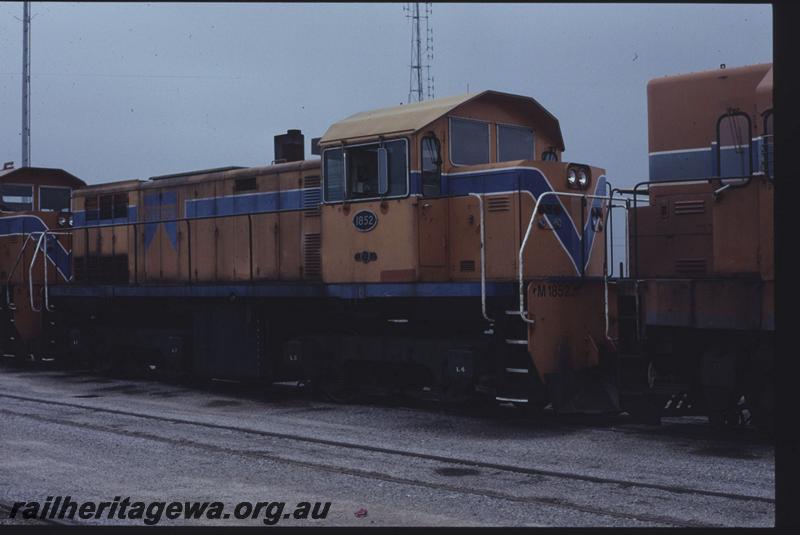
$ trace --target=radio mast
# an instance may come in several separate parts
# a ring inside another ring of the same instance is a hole
[[[406,17],[410,19],[412,31],[411,36],[411,56],[408,103],[434,98],[434,79],[431,73],[431,62],[433,58],[433,31],[430,25],[430,16],[432,12],[432,6],[431,2],[426,2],[421,10],[421,3],[409,3],[404,6]],[[424,50],[422,43],[422,24],[424,20],[425,43]],[[423,91],[423,75],[425,79],[426,91]]]
[[[23,2],[23,63],[22,86],[22,167],[30,167],[30,57],[30,27],[31,23],[30,8],[29,1]]]

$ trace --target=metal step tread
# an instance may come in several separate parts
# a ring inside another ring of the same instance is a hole
[[[513,398],[500,396],[496,396],[494,400],[502,402],[521,403],[527,403],[530,401],[527,399],[517,398]]]

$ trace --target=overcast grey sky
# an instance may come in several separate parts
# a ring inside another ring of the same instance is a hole
[[[409,91],[410,27],[399,4],[193,4],[32,3],[32,165],[64,168],[90,183],[228,165],[262,165],[273,159],[272,137],[291,128],[301,128],[307,139],[321,135],[330,123],[356,112],[406,102]],[[628,184],[647,176],[646,82],[653,77],[715,68],[722,63],[732,66],[772,61],[772,8],[768,5],[632,5],[494,4],[434,4],[431,20],[435,36],[433,70],[437,97],[491,89],[533,96],[560,119],[566,145],[565,159],[605,167],[614,185]],[[20,162],[22,2],[0,2],[0,160]]]

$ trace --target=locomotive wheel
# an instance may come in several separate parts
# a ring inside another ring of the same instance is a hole
[[[328,399],[336,403],[346,404],[351,402],[355,399],[357,392],[353,379],[353,375],[347,362],[338,362],[327,370],[327,372],[320,379],[321,383],[320,386],[321,390]]]
[[[751,424],[755,427],[770,435],[774,434],[774,394],[770,385],[761,396],[752,395],[753,400],[748,402],[748,408],[751,413]]]
[[[718,428],[739,426],[742,420],[742,408],[739,403],[742,395],[737,380],[737,348],[717,344],[709,347],[702,355],[700,361],[700,373],[699,378],[702,391],[702,397],[705,401],[707,417],[711,425]]]
[[[720,410],[709,411],[708,416],[709,423],[715,428],[721,429],[732,428],[747,424],[749,420],[749,408],[747,414],[743,411],[747,408],[743,406],[735,406]]]
[[[536,370],[532,365],[530,374],[531,379],[527,395],[528,403],[523,403],[515,404],[515,406],[522,411],[525,416],[534,417],[540,415],[549,402],[545,385],[540,379]]]

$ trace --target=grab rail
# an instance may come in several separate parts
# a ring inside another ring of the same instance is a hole
[[[485,261],[485,228],[484,221],[483,200],[481,194],[475,193],[469,193],[469,195],[478,198],[480,217],[479,221],[480,225],[480,252],[481,274],[481,303],[483,316],[489,323],[494,323],[494,320],[487,315],[486,296],[486,284]]]
[[[31,310],[35,312],[41,312],[42,308],[41,307],[37,308],[34,303],[33,276],[32,271],[43,241],[46,235],[46,230],[38,234],[40,234],[34,250],[28,272],[29,291],[29,295]],[[46,241],[45,239],[44,284],[44,288],[45,296],[47,293],[47,275],[46,252]]]
[[[48,271],[48,258],[47,253],[48,243],[48,237],[53,237],[59,235],[71,236],[71,232],[63,232],[44,230],[46,231],[31,232],[30,237],[36,234],[40,235],[32,256],[28,271],[29,294],[31,310],[35,312],[42,312],[42,307],[36,307],[34,301],[33,278],[33,269],[40,250],[43,250],[43,281],[44,309],[51,313],[52,311],[49,302]]]
[[[5,296],[7,304],[12,310],[16,308],[14,303],[11,300],[10,289],[9,291],[11,280],[15,271],[21,260],[28,243],[32,240],[32,234],[28,234],[22,246],[21,246],[14,264],[7,277],[5,285]]]

